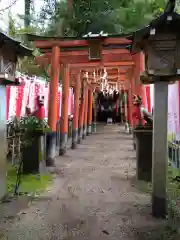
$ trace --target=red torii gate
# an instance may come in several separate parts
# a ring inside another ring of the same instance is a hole
[[[139,94],[142,95],[141,90],[140,83],[136,85],[135,83],[139,77],[141,71],[144,71],[144,61],[142,53],[132,56],[127,48],[132,42],[124,36],[102,36],[90,37],[85,39],[69,38],[68,37],[62,38],[41,37],[41,36],[28,35],[30,40],[35,42],[35,46],[41,50],[42,56],[37,57],[37,63],[45,65],[51,64],[50,97],[48,119],[48,123],[52,131],[56,132],[57,114],[57,102],[58,86],[60,71],[60,67],[63,66],[62,91],[62,112],[61,131],[60,154],[61,155],[65,153],[67,139],[68,125],[68,104],[70,77],[70,72],[76,69],[77,71],[75,83],[75,101],[73,127],[73,142],[72,147],[75,148],[79,136],[79,143],[83,135],[83,126],[86,133],[87,123],[88,118],[88,128],[90,129],[92,122],[92,110],[87,110],[92,108],[92,102],[93,96],[92,87],[93,83],[84,79],[81,84],[82,75],[81,74],[81,70],[90,69],[90,70],[104,68],[124,68],[124,75],[131,70],[130,78],[131,88],[131,93]],[[80,109],[79,108],[80,87],[82,89]],[[129,116],[133,115],[131,106]],[[132,105],[130,97],[129,100],[129,104]],[[130,118],[131,124],[133,124],[131,117]],[[118,76],[116,75],[116,79],[118,82]]]

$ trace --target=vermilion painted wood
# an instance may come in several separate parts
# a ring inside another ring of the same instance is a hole
[[[86,40],[67,40],[64,38],[65,39],[45,40],[39,40],[35,41],[35,44],[36,48],[41,48],[39,49],[48,48],[52,48],[53,46],[66,47],[78,47],[83,46],[81,47],[89,46],[89,42]],[[106,45],[115,44],[130,44],[131,42],[132,41],[125,38],[118,37],[116,38],[105,38],[102,42],[102,44]]]

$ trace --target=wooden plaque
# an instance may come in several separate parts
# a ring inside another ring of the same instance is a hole
[[[98,39],[91,39],[93,40],[89,40],[89,60],[100,60],[101,58],[101,41]]]
[[[3,74],[7,73],[8,75],[8,80],[14,81],[15,79],[15,73],[16,67],[16,63],[12,61],[5,59],[2,55],[0,58],[0,70],[1,74]]]

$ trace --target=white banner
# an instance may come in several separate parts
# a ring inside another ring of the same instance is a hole
[[[179,108],[179,89],[178,82],[171,84],[168,86],[168,133],[173,133],[177,135],[180,133],[180,129]],[[150,88],[151,96],[151,100],[152,108],[154,105],[154,85],[151,85]]]

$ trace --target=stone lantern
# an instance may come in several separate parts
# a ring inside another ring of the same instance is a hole
[[[175,80],[180,77],[180,60],[179,62],[180,54],[180,33],[179,29],[180,19],[180,15],[174,12],[165,12],[158,18],[152,21],[148,26],[133,33],[132,39],[131,52],[133,53],[137,53],[141,51],[145,52],[146,60],[146,71],[142,77],[142,79],[146,79],[143,77],[147,76],[147,83],[151,83],[159,79],[158,76],[162,80],[169,81],[173,79]]]
[[[153,119],[153,136],[150,145],[151,145],[150,150],[152,153],[152,213],[154,217],[166,217],[167,210],[166,195],[166,183],[167,163],[168,159],[167,152],[167,126],[168,104],[168,84],[172,82],[180,79],[180,33],[179,29],[180,21],[180,15],[174,12],[175,4],[175,0],[169,0],[165,9],[164,13],[154,20],[147,26],[133,33],[131,37],[132,43],[130,48],[132,54],[142,51],[145,53],[146,59],[146,69],[141,79],[144,83],[149,84],[154,83],[154,96]],[[147,161],[147,157],[151,154],[146,153],[144,157],[143,161]]]

